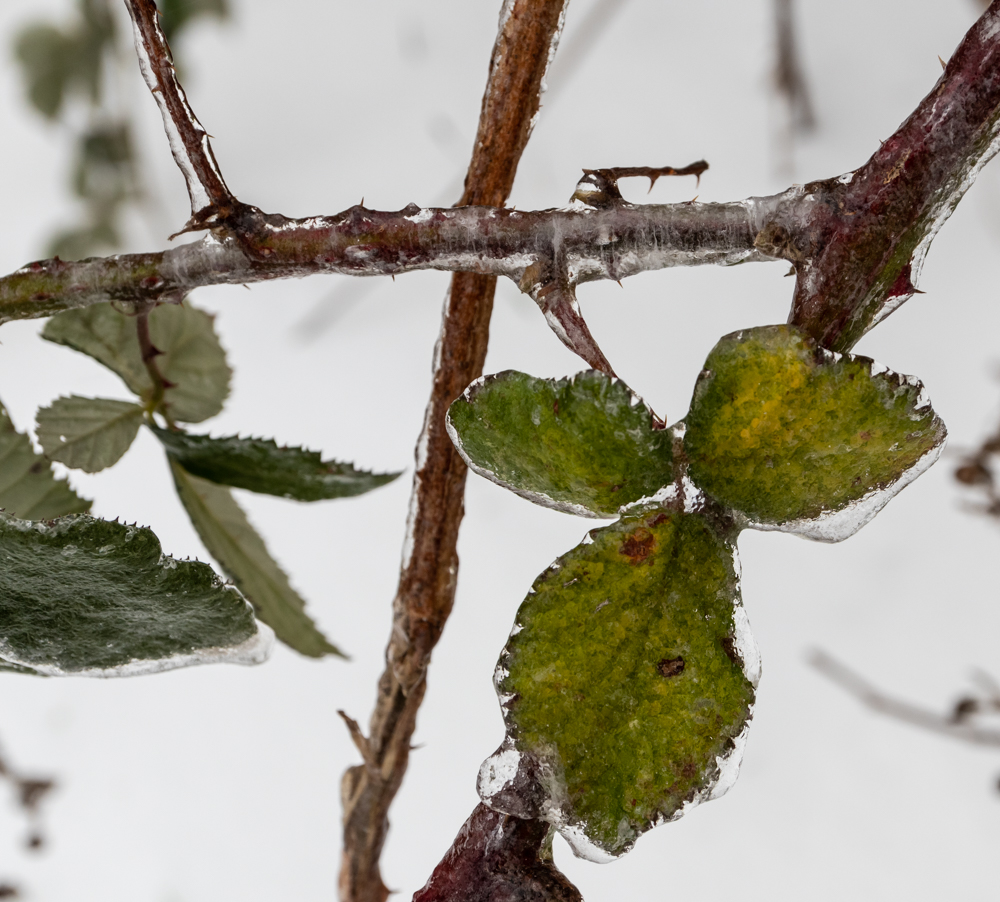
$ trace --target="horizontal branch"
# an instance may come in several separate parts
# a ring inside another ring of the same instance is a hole
[[[676,265],[727,264],[768,257],[755,249],[754,240],[776,209],[786,202],[802,202],[796,193],[726,204],[618,205],[597,209],[578,202],[569,208],[528,212],[485,206],[421,209],[414,204],[397,212],[380,212],[356,206],[335,216],[294,220],[242,206],[228,222],[229,235],[210,234],[196,242],[161,252],[112,256],[71,263],[56,259],[29,264],[0,280],[0,322],[49,316],[59,311],[103,302],[169,299],[206,285],[250,283],[330,272],[362,276],[393,275],[428,269],[505,276],[520,284],[528,267],[548,266],[558,248],[571,284],[603,279],[618,280],[637,273]]]

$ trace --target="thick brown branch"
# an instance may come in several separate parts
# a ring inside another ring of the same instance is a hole
[[[863,167],[848,176],[805,185],[804,194],[816,201],[810,220],[779,224],[757,245],[769,252],[780,250],[796,265],[798,276],[790,322],[803,328],[827,348],[847,351],[865,332],[913,295],[915,279],[931,241],[972,183],[979,170],[1000,148],[1000,0],[995,0],[962,41],[934,89]]]
[[[373,778],[370,767],[354,767],[344,775],[344,851],[340,879],[341,898],[353,902],[384,902],[388,895],[379,871],[379,858],[388,827],[388,809],[405,773],[416,714],[426,688],[426,667],[453,605],[458,563],[456,545],[462,515],[466,468],[448,438],[444,418],[449,405],[483,370],[496,277],[467,264],[462,268],[481,271],[455,274],[445,305],[441,335],[436,348],[432,391],[416,453],[416,468],[403,564],[393,610],[393,624],[376,706],[370,722],[368,746],[380,772]],[[493,52],[476,141],[461,203],[501,207],[507,198],[538,107],[544,76],[562,28],[565,0],[505,0]],[[442,227],[449,218],[441,213]]]
[[[133,21],[136,48],[142,74],[160,108],[173,156],[186,181],[192,209],[192,225],[196,227],[230,213],[235,201],[223,179],[210,144],[208,135],[196,117],[177,78],[168,45],[159,24],[154,0],[124,0]]]

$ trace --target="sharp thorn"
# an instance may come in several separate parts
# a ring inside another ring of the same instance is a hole
[[[623,285],[621,280],[616,280],[616,281],[620,288],[623,288]]]
[[[946,64],[944,60],[942,59],[940,55],[938,55],[938,59],[941,65],[943,71],[944,70],[946,69]]]

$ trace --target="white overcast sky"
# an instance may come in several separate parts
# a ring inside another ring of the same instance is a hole
[[[447,275],[425,272],[375,284],[359,298],[340,276],[196,292],[195,302],[213,311],[236,374],[231,402],[205,429],[270,436],[379,469],[407,468],[406,477],[368,497],[309,506],[237,493],[325,630],[354,660],[307,661],[281,648],[263,668],[211,667],[123,681],[47,680],[2,675],[0,741],[14,764],[60,781],[45,808],[49,850],[30,857],[17,846],[25,826],[12,805],[0,805],[0,880],[16,880],[37,902],[249,902],[334,899],[339,853],[339,775],[358,759],[335,710],[368,720],[387,635],[412,469]],[[931,249],[918,296],[862,341],[857,350],[923,380],[951,434],[949,454],[853,539],[833,547],[775,534],[745,533],[740,541],[746,607],[763,655],[764,673],[741,778],[729,795],[645,836],[630,856],[605,867],[577,861],[558,843],[556,858],[590,901],[622,899],[769,900],[996,899],[1000,757],[873,716],[805,665],[806,650],[820,645],[895,694],[944,710],[978,665],[1000,676],[1000,529],[963,511],[952,473],[957,451],[978,441],[1000,418],[1000,163],[987,168]],[[977,12],[974,0],[801,0],[800,35],[820,128],[795,148],[793,172],[780,172],[782,112],[770,96],[771,0],[626,0],[572,77],[555,62],[544,107],[511,199],[522,210],[564,204],[583,166],[686,164],[704,156],[712,166],[696,190],[692,179],[660,180],[651,196],[656,201],[737,199],[857,168],[927,92]],[[190,99],[209,132],[228,183],[242,200],[288,215],[333,213],[360,201],[380,210],[453,201],[474,133],[499,4],[496,0],[345,2],[233,0],[233,21],[196,27],[182,47]],[[474,477],[469,486],[457,606],[435,656],[409,774],[395,806],[383,865],[386,882],[405,899],[423,883],[474,805],[477,767],[503,737],[491,674],[518,605],[535,576],[595,524],[531,505]],[[682,417],[703,359],[718,337],[737,328],[784,321],[793,287],[777,263],[660,272],[580,290],[583,311],[620,375],[671,421]],[[0,6],[0,272],[41,256],[46,237],[69,217],[65,134],[28,111],[9,48],[10,34],[29,19],[69,9],[70,0],[4,0]],[[88,359],[37,340],[37,321],[0,329],[0,396],[21,428],[30,427],[37,407],[68,393],[126,397],[116,378]],[[144,434],[116,468],[74,480],[99,515],[152,525],[170,554],[206,556],[175,499],[156,440]],[[160,213],[129,226],[129,250],[159,249],[187,217],[184,186],[168,155],[153,103],[130,65],[116,88],[143,124],[140,139]],[[530,300],[500,285],[486,368],[560,377],[583,368],[547,330]],[[564,49],[595,0],[572,0]],[[626,183],[625,195],[639,201],[646,186]]]

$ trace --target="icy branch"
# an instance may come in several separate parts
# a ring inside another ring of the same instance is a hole
[[[203,285],[248,283],[328,272],[362,276],[393,275],[425,269],[507,276],[520,285],[527,270],[547,266],[559,256],[571,285],[601,279],[619,280],[642,271],[678,265],[733,263],[766,257],[754,247],[755,237],[787,198],[781,195],[727,204],[634,205],[623,203],[600,209],[578,203],[567,209],[525,212],[487,206],[422,209],[414,205],[397,212],[380,212],[357,206],[332,217],[320,216],[296,220],[244,207],[218,238],[214,233],[194,243],[155,253],[122,255],[70,263],[56,259],[29,264],[0,280],[0,321],[49,316],[61,310],[112,300],[127,301],[175,297]]]
[[[185,178],[191,202],[192,218],[190,227],[199,227],[230,211],[235,201],[224,181],[212,150],[207,133],[196,117],[177,78],[169,48],[159,24],[154,0],[125,0],[133,25],[136,50],[142,74],[160,109],[173,157]]]

